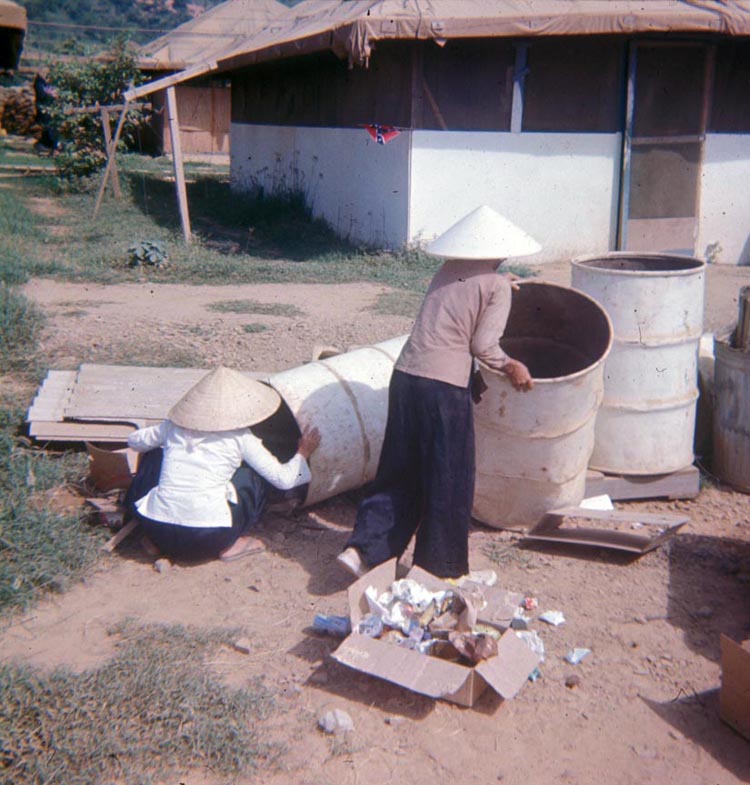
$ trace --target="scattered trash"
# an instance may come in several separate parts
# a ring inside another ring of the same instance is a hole
[[[510,699],[516,694],[539,663],[539,657],[508,628],[524,596],[468,579],[460,583],[444,581],[417,567],[412,568],[405,579],[396,580],[396,559],[375,567],[350,587],[348,598],[353,631],[332,655],[335,660],[356,670],[382,678],[418,693],[471,707],[485,688],[490,687],[501,699]]]
[[[610,496],[606,494],[594,496],[585,499],[580,503],[579,507],[583,509],[600,510],[613,510],[615,509]]]
[[[351,623],[348,616],[339,616],[316,613],[313,620],[313,630],[324,633],[335,637],[344,638],[351,633]]]
[[[244,654],[249,655],[252,649],[252,643],[249,637],[242,637],[233,642],[232,647],[238,652]]]
[[[565,623],[564,614],[560,611],[547,611],[539,615],[539,619],[553,626],[558,626]]]
[[[529,676],[528,679],[533,683],[540,679],[542,674],[540,670],[537,666],[532,672]]]
[[[573,689],[581,685],[581,677],[575,674],[573,674],[566,677],[565,682],[565,686],[570,689]]]
[[[462,588],[467,583],[474,583],[490,587],[495,585],[497,582],[497,573],[491,569],[483,570],[472,571],[465,575],[455,581],[448,581]]]
[[[319,727],[325,732],[329,734],[336,734],[346,732],[350,732],[354,730],[354,725],[351,716],[346,712],[338,708],[327,712],[320,717],[318,721]]]
[[[154,562],[153,567],[156,572],[163,574],[167,572],[171,569],[172,565],[169,559],[165,558],[159,558]]]
[[[528,595],[524,597],[522,604],[523,608],[528,611],[534,610],[538,608],[538,602],[536,598]]]
[[[543,642],[536,631],[530,630],[525,631],[519,631],[515,633],[517,637],[521,638],[532,651],[539,656],[539,662],[543,664],[545,655],[545,650]]]
[[[581,661],[591,653],[591,650],[586,648],[574,648],[565,655],[564,659],[569,663],[575,665],[579,664]]]

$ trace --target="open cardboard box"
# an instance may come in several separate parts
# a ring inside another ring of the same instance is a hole
[[[741,644],[722,634],[721,639],[721,656],[722,682],[720,694],[720,715],[721,719],[750,741],[750,639]]]
[[[442,699],[471,708],[488,686],[504,700],[514,697],[540,662],[538,657],[509,627],[513,615],[524,596],[495,587],[482,587],[487,605],[478,615],[478,621],[506,630],[499,640],[497,656],[470,667],[403,648],[393,643],[351,633],[331,656],[339,662],[354,669],[383,679],[429,697]],[[393,559],[375,568],[350,586],[348,596],[351,623],[354,629],[369,610],[365,590],[372,585],[381,593],[387,591],[396,577],[397,560]],[[456,587],[415,566],[406,575],[433,591],[452,590]]]

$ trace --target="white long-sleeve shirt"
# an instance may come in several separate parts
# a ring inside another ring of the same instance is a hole
[[[136,431],[127,438],[129,446],[140,453],[159,447],[163,448],[164,456],[158,485],[135,503],[140,514],[153,520],[192,527],[230,527],[232,523],[228,501],[236,502],[236,492],[230,480],[243,461],[274,486],[282,490],[288,490],[310,481],[311,475],[307,461],[298,453],[286,463],[279,462],[247,428],[221,432],[209,433],[184,429],[167,420],[159,424]]]

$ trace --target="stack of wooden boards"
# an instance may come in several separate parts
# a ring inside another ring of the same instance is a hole
[[[87,442],[124,443],[131,432],[137,428],[157,423],[165,418],[170,407],[207,373],[207,369],[169,368],[84,364],[76,371],[49,370],[27,414],[30,436],[41,442]],[[264,374],[248,373],[253,378],[265,378]]]

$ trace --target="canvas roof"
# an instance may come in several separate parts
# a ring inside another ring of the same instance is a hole
[[[25,8],[9,0],[0,0],[0,27],[7,28],[13,28],[25,31],[27,28],[27,16]]]
[[[304,0],[275,22],[241,42],[238,46],[216,53],[210,61],[195,66],[178,81],[210,71],[225,72],[263,62],[329,50],[353,65],[366,66],[377,41],[405,39],[435,40],[438,44],[454,38],[516,37],[526,38],[540,36],[669,33],[690,33],[750,36],[750,2],[744,0],[568,0]],[[160,88],[156,81],[130,92],[132,98]]]
[[[209,59],[215,54],[236,48],[245,40],[263,28],[271,21],[288,12],[289,8],[278,0],[227,0],[160,37],[142,46],[140,50],[139,65],[143,68],[157,70],[178,70]]]

